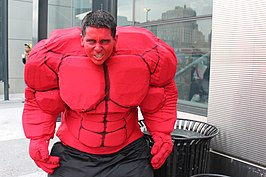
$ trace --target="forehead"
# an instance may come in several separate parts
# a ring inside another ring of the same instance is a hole
[[[85,33],[85,37],[96,38],[100,37],[103,38],[110,38],[112,37],[111,33],[111,29],[107,28],[101,28],[91,27],[87,27]]]

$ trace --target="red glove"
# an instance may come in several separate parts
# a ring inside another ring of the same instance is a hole
[[[38,167],[42,169],[49,174],[51,174],[53,173],[55,168],[59,167],[59,161],[60,161],[59,157],[55,156],[50,156],[48,150],[49,140],[43,139],[32,140],[34,139],[30,140],[29,151],[30,156],[34,161]]]
[[[172,151],[173,147],[173,143],[172,140],[171,135],[166,134],[162,133],[154,133],[152,136],[154,143],[154,144],[151,150],[151,155],[152,153],[153,157],[151,160],[151,163],[154,169],[158,169],[163,165],[165,161],[168,157]]]

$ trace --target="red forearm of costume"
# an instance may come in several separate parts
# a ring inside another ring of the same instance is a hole
[[[145,108],[150,107],[149,105],[154,105],[155,102],[159,102],[157,104],[161,107],[155,106],[151,106],[155,108],[157,109],[153,110],[142,109],[142,112],[144,119],[145,124],[148,130],[151,134],[152,135],[157,133],[161,133],[170,135],[174,128],[175,123],[177,118],[177,111],[176,107],[178,94],[177,88],[175,83],[173,79],[169,84],[161,88],[164,88],[164,99],[161,99],[161,102],[155,101],[154,100],[159,97],[157,96],[151,96],[146,98],[141,106],[141,107]]]
[[[37,139],[46,137],[46,139],[53,138],[55,131],[56,121],[58,116],[60,112],[64,110],[64,104],[59,95],[59,91],[58,90],[54,90],[42,92],[38,92],[34,90],[27,87],[25,90],[25,95],[26,99],[25,101],[22,119],[22,121],[24,132],[27,138],[32,139]]]

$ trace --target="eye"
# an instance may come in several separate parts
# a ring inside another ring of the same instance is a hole
[[[91,45],[96,43],[96,41],[92,39],[86,39],[86,43],[87,43]]]
[[[110,40],[101,40],[101,44],[109,44],[110,42]]]

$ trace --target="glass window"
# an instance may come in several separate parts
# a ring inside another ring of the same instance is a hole
[[[162,0],[128,0],[126,1],[122,0],[118,0],[118,24],[122,26],[126,26],[121,23],[119,18],[123,18],[123,20],[127,19],[126,22],[130,24],[135,23],[141,23],[149,21],[167,20],[176,18],[180,18],[200,16],[211,15],[212,13],[212,0],[168,0],[160,1]]]
[[[179,90],[179,97],[178,104],[183,105],[179,107],[179,111],[190,112],[202,115],[206,115],[207,111],[209,84],[210,58],[212,15],[212,0],[181,0],[177,1],[171,0],[162,1],[156,0],[134,0],[130,1],[118,1],[118,25],[123,26],[132,25],[144,27],[150,30],[157,36],[166,42],[174,48],[179,63],[175,77],[176,84]],[[190,108],[186,110],[186,104]],[[192,107],[197,109],[189,109]],[[202,108],[203,112],[198,108]],[[123,18],[123,21],[119,20]]]
[[[117,24],[120,26],[125,26],[134,25],[133,22],[134,20],[131,18],[134,16],[133,11],[134,13],[133,8],[133,3],[131,1],[127,0],[126,1],[124,0],[118,0],[117,5],[118,3],[117,14]]]
[[[75,26],[80,26],[81,22],[81,21],[86,14],[92,9],[92,0],[49,0],[48,3],[48,36],[52,30],[62,28],[67,28]]]
[[[71,0],[73,1],[73,14],[74,12],[73,19],[73,26],[79,26],[81,25],[81,21],[86,14],[92,10],[92,0],[73,0],[75,1]]]

